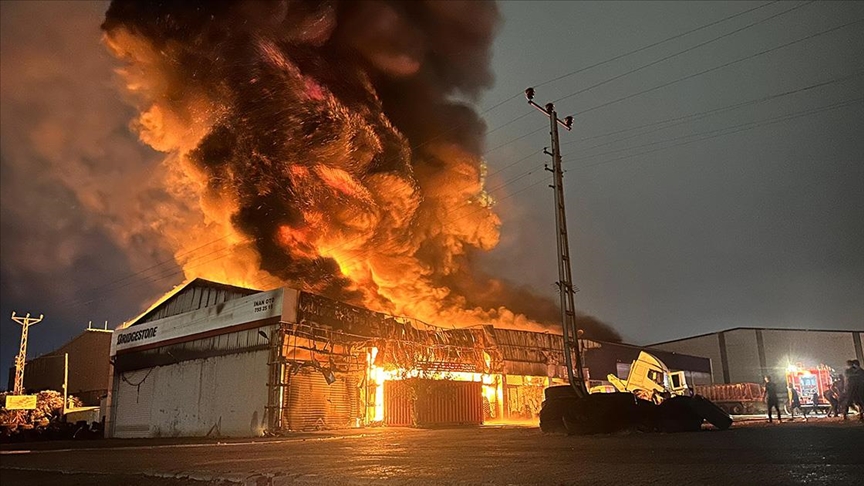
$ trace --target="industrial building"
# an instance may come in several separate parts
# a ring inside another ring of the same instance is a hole
[[[62,391],[64,382],[68,375],[68,395],[78,397],[84,406],[99,406],[101,398],[108,394],[108,377],[110,372],[109,355],[113,331],[109,330],[88,328],[65,344],[54,350],[26,362],[24,373],[24,388],[29,394],[45,390]],[[14,366],[9,371],[10,388],[14,380]],[[68,364],[66,359],[68,353]]]
[[[558,334],[494,328],[489,325],[460,329],[444,329],[406,318],[393,317],[290,288],[280,288],[263,292],[197,279],[172,292],[124,329],[117,330],[111,347],[112,375],[106,430],[110,437],[201,436],[255,436],[263,433],[383,425],[392,426],[480,424],[491,420],[536,419],[547,386],[566,382],[562,337]],[[620,362],[628,365],[641,348],[583,340],[579,343],[597,370],[586,369],[600,376],[621,371]],[[710,360],[667,353],[664,358],[685,366],[695,380],[710,375]]]
[[[862,330],[810,330],[740,327],[727,330],[654,344],[650,348],[711,358],[713,370],[713,382],[721,383],[761,382],[764,375],[784,376],[789,368],[815,368],[821,365],[829,366],[839,373],[844,369],[846,360],[855,358],[864,361],[862,350]]]

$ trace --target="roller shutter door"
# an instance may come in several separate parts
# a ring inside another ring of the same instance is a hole
[[[114,425],[114,437],[122,438],[135,437],[146,437],[150,435],[151,409],[156,373],[155,367],[128,372],[121,373],[117,380],[118,384],[114,400],[116,413]]]
[[[322,373],[312,368],[303,368],[286,380],[283,416],[283,428],[292,431],[303,431],[348,428],[358,426],[361,415],[358,382],[358,375],[337,373],[335,382],[328,385]]]

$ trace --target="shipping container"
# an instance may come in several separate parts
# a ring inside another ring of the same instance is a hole
[[[484,408],[481,382],[420,379],[407,379],[407,380],[385,381],[384,386],[384,423],[389,426],[426,426],[479,425],[483,424]]]

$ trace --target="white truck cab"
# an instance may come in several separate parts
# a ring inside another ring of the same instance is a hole
[[[608,380],[619,392],[630,392],[644,399],[658,403],[666,397],[673,395],[689,395],[689,389],[683,371],[670,372],[667,366],[660,360],[647,352],[641,351],[636,360],[632,362],[627,379],[623,380],[612,374],[607,375]]]

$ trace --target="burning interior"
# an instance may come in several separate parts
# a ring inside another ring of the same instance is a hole
[[[280,380],[273,393],[281,407],[273,425],[283,430],[350,427],[364,425],[409,426],[472,424],[523,420],[536,422],[545,388],[551,384],[564,382],[560,335],[500,329],[488,325],[459,329],[445,329],[407,318],[398,318],[366,310],[312,294],[300,293],[297,323],[282,323],[276,332],[276,342],[281,343],[278,355]]]

